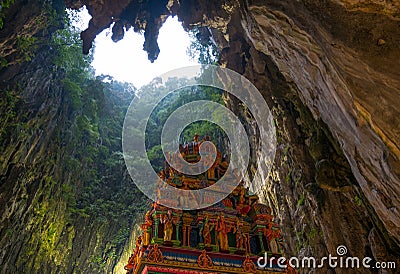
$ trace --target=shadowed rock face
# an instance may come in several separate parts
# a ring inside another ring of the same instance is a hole
[[[149,55],[149,60],[154,61],[160,52],[157,43],[158,31],[169,15],[177,15],[186,30],[199,25],[206,26],[221,52],[221,64],[244,75],[254,83],[263,95],[272,110],[277,123],[278,148],[273,171],[265,176],[265,201],[271,205],[282,226],[287,255],[313,256],[320,257],[335,253],[338,245],[347,245],[349,255],[362,257],[369,256],[379,261],[398,261],[400,254],[400,54],[400,3],[396,1],[349,1],[345,0],[309,1],[182,1],[83,0],[79,1],[66,1],[67,7],[78,8],[85,4],[93,18],[88,29],[81,34],[84,43],[83,52],[88,52],[96,35],[114,22],[112,40],[117,41],[123,38],[124,31],[132,26],[135,31],[143,31],[146,39],[144,46]],[[0,32],[2,46],[0,52],[11,65],[18,57],[11,42],[16,33],[37,32],[33,19],[41,12],[40,3],[17,1],[9,12],[17,23],[6,25]],[[1,182],[14,182],[29,159],[46,159],[45,147],[42,143],[40,151],[30,150],[26,159],[20,147],[30,147],[39,136],[34,135],[30,139],[10,141],[2,166]],[[64,229],[60,245],[75,251],[69,253],[70,262],[79,262],[78,270],[93,269],[85,264],[95,249],[99,249],[99,243],[88,245],[97,235],[94,231],[83,241],[73,235],[78,229],[71,220],[73,229]],[[33,106],[51,105],[62,107],[62,95],[52,97],[48,104],[42,102],[49,92],[63,92],[52,82],[43,82],[40,96],[36,96],[37,88],[27,88],[23,97],[29,99]],[[11,193],[20,193],[24,188],[15,186],[13,190],[4,183],[0,202],[12,204],[2,218],[16,227],[8,218],[17,212],[27,226],[29,218],[18,207],[19,200],[10,198]],[[24,244],[30,241],[28,236],[19,239],[18,246],[7,242],[8,228],[3,226],[1,232],[2,242],[7,244],[0,255],[4,258],[21,256]],[[41,83],[43,77],[17,65],[0,71],[1,80],[8,80],[18,74],[24,79]],[[42,216],[32,229],[38,229],[49,224],[49,219],[60,215],[66,204],[60,203],[55,214]],[[47,114],[50,126],[63,119],[63,111]],[[227,104],[237,115],[247,116],[232,97]],[[28,196],[32,197],[41,191],[42,185],[27,187]],[[106,234],[115,232],[111,225],[102,225],[101,230]],[[27,257],[21,264],[28,266],[41,263]],[[50,265],[46,268],[49,272],[61,269],[65,263],[58,262],[58,268]],[[56,160],[63,153],[55,149],[52,155]],[[108,270],[116,262],[111,259],[107,263]],[[350,273],[345,269],[336,269],[335,273]],[[95,226],[89,220],[85,220],[87,227]],[[360,269],[358,273],[366,273],[367,269]],[[43,75],[53,75],[49,67],[49,71]],[[62,77],[54,73],[53,78]]]

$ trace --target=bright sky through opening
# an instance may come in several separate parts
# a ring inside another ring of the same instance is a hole
[[[152,64],[147,58],[147,54],[143,49],[144,38],[143,34],[136,33],[131,29],[125,33],[124,38],[115,44],[111,39],[111,28],[104,31],[97,36],[95,41],[93,66],[97,75],[103,74],[112,76],[115,80],[133,83],[134,86],[138,88],[150,82],[154,78],[173,69],[197,64],[196,60],[191,60],[187,54],[187,50],[190,44],[190,39],[188,33],[183,30],[183,28],[176,18],[169,17],[160,30],[158,40],[160,51],[158,58]],[[83,21],[80,27],[86,29],[90,16],[85,9],[79,13]]]

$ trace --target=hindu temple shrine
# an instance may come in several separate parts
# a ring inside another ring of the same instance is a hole
[[[144,216],[141,226],[142,234],[137,237],[135,247],[125,267],[127,274],[138,273],[296,273],[290,266],[277,265],[277,259],[283,256],[283,240],[279,226],[275,221],[270,207],[260,202],[258,196],[249,192],[244,181],[240,181],[238,185],[232,193],[218,203],[204,209],[194,210],[185,210],[168,208],[158,201],[154,202]],[[158,176],[171,186],[182,189],[198,189],[202,187],[212,185],[220,179],[225,173],[229,164],[227,157],[221,151],[217,151],[216,159],[212,167],[204,173],[194,176],[185,175],[172,168],[166,163],[165,167]],[[179,152],[187,162],[192,163],[200,160],[199,146],[205,141],[209,141],[209,137],[205,136],[201,141],[196,134],[194,141],[180,146]],[[258,264],[257,260],[266,253],[269,258],[276,257],[265,265]],[[182,201],[178,199],[175,204],[179,208]]]

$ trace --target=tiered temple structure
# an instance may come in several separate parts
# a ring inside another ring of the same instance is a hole
[[[136,247],[133,251],[125,268],[128,273],[256,273],[277,273],[294,272],[293,268],[278,267],[277,259],[282,256],[282,238],[280,228],[274,221],[269,207],[260,203],[256,195],[250,193],[241,181],[234,191],[219,203],[205,209],[188,211],[168,208],[155,201],[150,210],[146,213],[144,222],[141,226],[143,234],[136,239]],[[224,175],[228,165],[227,159],[218,151],[214,165],[205,173],[195,176],[181,174],[166,164],[165,169],[159,173],[160,177],[169,184],[178,188],[189,189],[197,189],[211,185]],[[208,136],[199,141],[197,134],[193,142],[180,147],[180,152],[184,159],[192,164],[200,160],[199,147],[202,142],[210,140]],[[263,255],[266,251],[269,258],[277,258],[263,268],[257,267],[257,259]],[[181,201],[176,201],[178,208]]]

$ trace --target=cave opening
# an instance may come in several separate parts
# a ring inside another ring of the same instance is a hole
[[[196,40],[195,33],[185,31],[182,26],[177,17],[169,16],[159,30],[158,41],[160,53],[155,61],[151,62],[143,48],[145,40],[144,36],[142,32],[134,32],[132,28],[125,30],[124,38],[116,42],[112,41],[112,30],[115,24],[114,23],[97,35],[94,41],[94,45],[90,53],[93,57],[91,64],[95,71],[95,76],[107,75],[118,81],[131,83],[137,88],[149,83],[154,78],[173,69],[199,64],[199,53],[196,49]],[[91,18],[85,6],[77,10],[66,9],[73,27],[76,27],[80,31],[84,31],[88,26]]]

